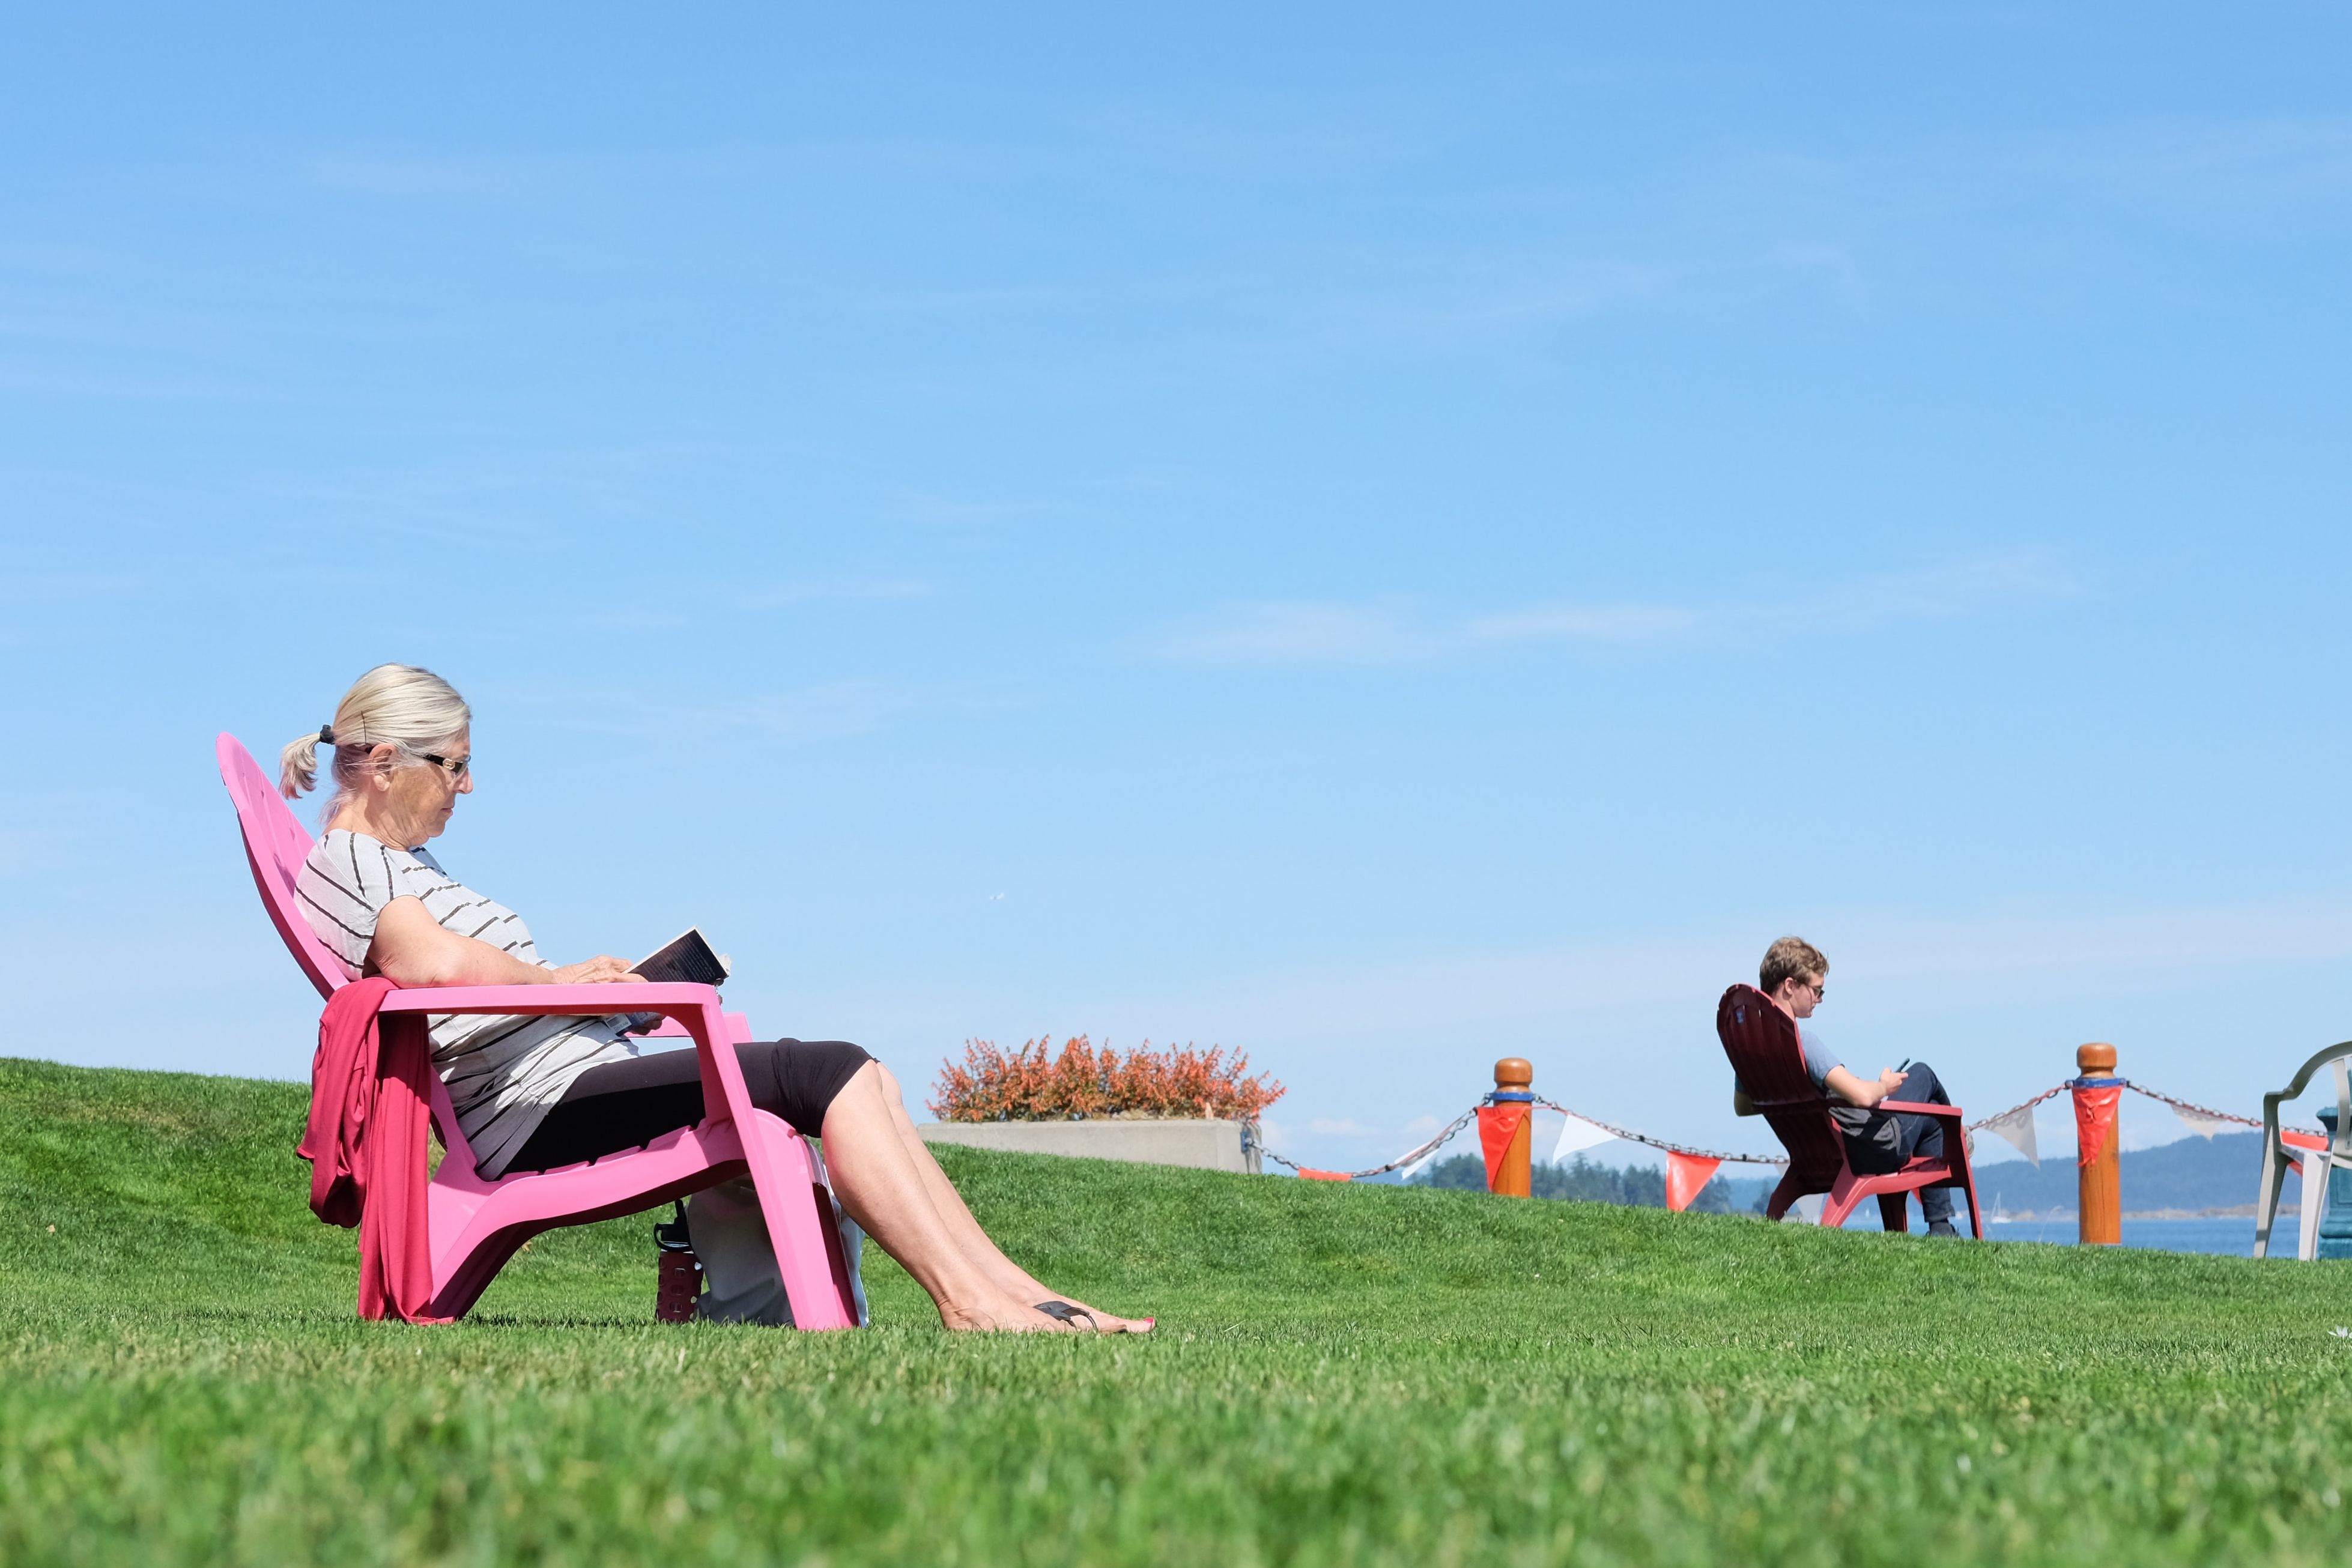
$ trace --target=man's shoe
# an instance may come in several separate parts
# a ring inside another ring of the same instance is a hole
[[[1947,1219],[1932,1221],[1928,1225],[1927,1233],[1929,1237],[1958,1238],[1959,1234],[1951,1221]]]

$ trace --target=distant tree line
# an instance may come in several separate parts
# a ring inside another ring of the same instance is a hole
[[[1594,1163],[1579,1154],[1567,1165],[1537,1164],[1531,1167],[1531,1196],[1540,1198],[1618,1204],[1622,1206],[1664,1207],[1664,1173],[1661,1169],[1639,1166],[1619,1167]],[[1480,1155],[1465,1154],[1437,1162],[1417,1174],[1409,1184],[1461,1190],[1486,1191],[1487,1184],[1485,1164]],[[1690,1207],[1695,1212],[1731,1213],[1733,1205],[1729,1186],[1719,1176],[1710,1181]]]

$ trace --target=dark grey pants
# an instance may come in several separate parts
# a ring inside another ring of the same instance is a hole
[[[1857,1174],[1889,1174],[1915,1156],[1942,1157],[1947,1120],[1916,1113],[1874,1112],[1860,1132],[1847,1135],[1846,1151],[1849,1166]],[[1932,1067],[1916,1062],[1911,1065],[1902,1085],[1890,1099],[1948,1105],[1950,1102]],[[1917,1194],[1923,1214],[1930,1224],[1952,1219],[1952,1187],[1922,1188]],[[1881,1143],[1881,1129],[1891,1123],[1895,1130],[1892,1148]]]
[[[642,1146],[668,1132],[698,1124],[706,1115],[697,1052],[691,1049],[665,1051],[588,1068],[550,1110],[508,1166],[509,1172],[538,1172]],[[753,1105],[779,1116],[804,1135],[820,1136],[824,1114],[835,1096],[871,1058],[861,1048],[845,1041],[805,1041],[789,1039],[734,1047]]]

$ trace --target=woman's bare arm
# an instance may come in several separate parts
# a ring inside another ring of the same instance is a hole
[[[469,986],[643,982],[624,959],[604,956],[559,969],[541,968],[483,942],[446,930],[434,920],[417,897],[405,896],[393,900],[381,911],[369,951],[369,969],[404,988]]]

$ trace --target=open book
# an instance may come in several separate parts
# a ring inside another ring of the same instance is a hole
[[[717,986],[722,984],[732,970],[727,956],[714,952],[698,927],[689,929],[634,967],[634,971],[654,983],[695,983]]]

